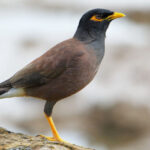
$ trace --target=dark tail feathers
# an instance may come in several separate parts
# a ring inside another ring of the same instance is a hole
[[[10,88],[0,88],[0,95],[1,95],[7,92],[7,90],[8,92]]]
[[[5,93],[11,89],[12,87],[12,86],[9,80],[7,80],[1,83],[0,84],[0,95],[4,94]]]

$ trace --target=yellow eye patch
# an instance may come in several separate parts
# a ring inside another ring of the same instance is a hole
[[[104,20],[109,20],[107,21],[113,20],[117,18],[123,17],[126,16],[122,13],[114,12],[114,13],[106,17],[103,17],[103,20],[101,17],[97,15],[92,16],[90,19],[91,20],[96,22],[100,22]]]
[[[91,17],[90,20],[98,22],[100,22],[104,20],[100,18],[97,18],[99,17],[95,15]]]

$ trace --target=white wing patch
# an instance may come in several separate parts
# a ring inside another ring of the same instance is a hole
[[[0,99],[6,98],[17,97],[25,96],[25,92],[23,88],[19,88],[15,89],[17,88],[13,88],[11,89],[7,92],[1,95],[0,94]]]

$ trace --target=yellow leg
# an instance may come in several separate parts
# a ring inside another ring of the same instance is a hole
[[[62,139],[59,135],[54,124],[52,117],[50,117],[45,114],[46,118],[48,121],[51,128],[51,129],[53,136],[54,137],[49,137],[41,135],[43,136],[41,137],[44,137],[49,140],[52,141],[56,141],[68,143]]]

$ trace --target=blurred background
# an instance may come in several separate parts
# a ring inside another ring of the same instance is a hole
[[[94,8],[104,8],[125,13],[127,17],[119,19],[113,21],[110,26],[107,32],[106,43],[106,52],[99,71],[96,77],[87,87],[77,94],[57,103],[54,109],[53,115],[55,123],[63,139],[76,144],[101,150],[148,150],[150,146],[150,69],[150,1],[148,0],[97,0],[54,0],[56,1],[48,0],[12,0],[0,0],[0,82],[8,78],[31,61],[41,55],[54,45],[73,36],[76,30],[80,17],[88,10]],[[43,114],[44,101],[35,100],[31,98],[12,98],[0,100],[0,126],[12,131],[25,133],[31,135],[44,134],[49,136],[51,134],[48,123]]]

